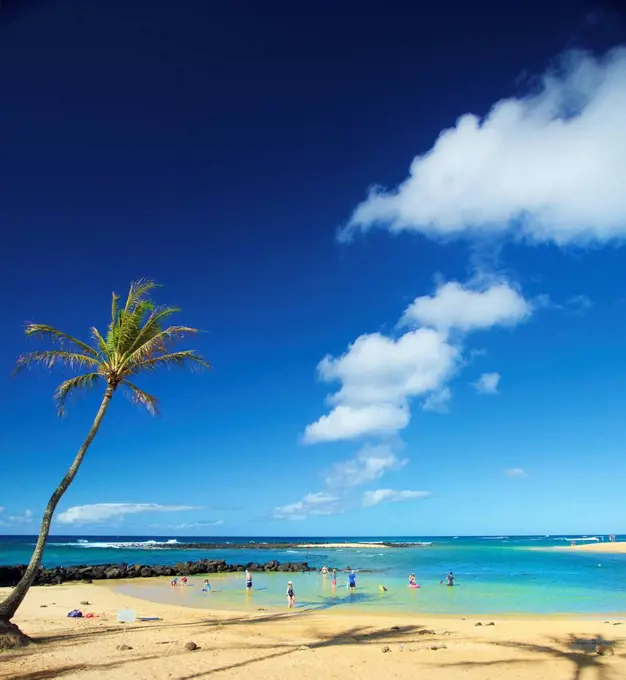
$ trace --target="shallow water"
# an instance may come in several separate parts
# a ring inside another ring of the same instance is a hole
[[[212,577],[219,592],[201,593],[203,578],[192,577],[188,588],[171,588],[168,581],[135,581],[118,584],[120,591],[157,601],[170,602],[196,607],[255,610],[286,607],[286,585],[290,578],[294,583],[298,606],[348,611],[388,611],[442,614],[550,613],[603,614],[626,612],[626,555],[616,555],[535,550],[527,549],[567,545],[566,537],[527,537],[399,537],[397,541],[434,541],[431,547],[393,548],[284,549],[278,550],[249,549],[250,540],[260,542],[264,539],[224,539],[247,547],[239,549],[212,551],[186,551],[160,548],[158,544],[145,544],[146,538],[81,537],[82,543],[75,537],[51,537],[44,559],[46,566],[105,563],[166,564],[199,559],[224,559],[231,563],[263,562],[272,559],[282,561],[307,561],[318,569],[324,564],[341,569],[347,566],[357,569],[357,594],[351,597],[346,588],[347,574],[339,573],[336,591],[332,591],[330,578],[324,579],[318,574],[254,574],[254,588],[252,594],[246,594],[241,573]],[[11,564],[27,562],[35,537],[1,537],[0,542],[0,563]],[[451,589],[439,583],[451,569],[455,572],[458,585]],[[408,590],[407,579],[410,572],[415,572],[420,589]],[[267,538],[268,542],[307,542],[324,539],[281,539]],[[376,536],[371,539],[345,537],[346,541],[387,540]],[[389,591],[381,593],[378,585],[385,585]],[[208,541],[212,539],[194,537],[193,541]],[[170,537],[150,537],[164,542]]]

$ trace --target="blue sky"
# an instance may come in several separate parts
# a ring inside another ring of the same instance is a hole
[[[60,503],[54,533],[153,535],[403,535],[626,532],[621,500],[626,469],[624,238],[626,234],[626,46],[626,19],[611,3],[530,1],[516,9],[485,2],[457,8],[408,9],[408,3],[360,4],[322,2],[304,8],[292,3],[164,3],[98,3],[88,9],[77,0],[8,7],[0,31],[0,59],[7,65],[0,94],[3,179],[0,196],[3,307],[0,532],[34,533],[50,493],[66,470],[91,423],[100,395],[89,394],[58,419],[51,396],[63,374],[34,370],[10,380],[15,357],[33,346],[23,338],[24,321],[46,322],[86,339],[90,326],[106,327],[111,290],[123,293],[132,279],[147,275],[163,284],[157,300],[182,307],[181,321],[205,330],[192,344],[215,365],[212,373],[187,375],[170,371],[145,377],[140,385],[161,398],[162,415],[154,420],[118,394],[74,484]]]

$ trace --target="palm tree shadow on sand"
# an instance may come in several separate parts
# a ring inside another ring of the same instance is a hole
[[[571,680],[623,680],[623,676],[616,673],[607,662],[607,658],[614,656],[619,643],[614,640],[607,640],[601,635],[590,637],[582,637],[571,634],[565,638],[548,637],[546,644],[534,644],[511,641],[499,641],[487,643],[494,646],[517,650],[541,656],[543,658],[523,658],[503,659],[483,662],[479,661],[464,661],[444,665],[448,667],[456,667],[465,669],[481,667],[490,667],[532,663],[537,664],[547,663],[552,660],[566,661],[571,664]]]
[[[260,651],[261,655],[205,670],[185,676],[179,676],[179,680],[196,680],[230,670],[251,667],[258,663],[307,650],[313,650],[336,646],[376,644],[383,641],[390,643],[409,643],[417,633],[425,627],[419,625],[407,625],[372,629],[368,627],[356,626],[338,633],[324,636],[306,645],[297,642],[291,643],[281,642],[279,651],[274,644],[269,643],[256,645],[244,644],[241,649]],[[123,677],[122,667],[136,663],[161,658],[162,655],[150,654],[108,661],[104,663],[90,663],[70,664],[47,669],[25,672],[12,676],[12,680],[50,680],[85,671],[118,671],[117,677]],[[200,651],[212,652],[224,648],[219,644],[214,648],[204,645],[200,646]],[[72,639],[72,645],[82,643],[78,635]],[[87,645],[92,635],[84,635],[82,642]],[[239,624],[257,623],[260,619],[250,619]],[[183,656],[189,653],[181,649],[175,656]],[[6,658],[18,658],[21,654],[9,654]],[[173,623],[172,628],[177,626]],[[262,653],[267,650],[267,654]]]

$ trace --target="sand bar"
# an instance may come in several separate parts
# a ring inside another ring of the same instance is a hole
[[[367,680],[389,677],[404,679],[458,680],[511,679],[520,680],[570,680],[577,676],[626,678],[624,651],[626,625],[609,616],[596,620],[571,617],[512,618],[481,616],[434,617],[385,615],[340,615],[302,609],[275,613],[260,611],[234,614],[193,609],[144,601],[117,593],[109,584],[73,584],[32,589],[15,620],[29,634],[41,640],[38,646],[0,655],[0,678],[18,680],[61,678],[68,680],[146,680],[249,679],[279,680],[357,677]],[[114,620],[117,609],[135,609],[138,616],[159,616],[163,621],[130,623],[125,630]],[[66,614],[83,600],[92,604],[81,607],[102,616],[94,619],[68,619]],[[614,645],[615,655],[601,656],[596,653],[595,638],[601,637]],[[193,640],[200,649],[187,652],[185,644]],[[118,650],[123,643],[133,649]],[[419,634],[431,628],[435,633]],[[493,619],[495,626],[484,625]]]
[[[611,554],[626,554],[626,542],[622,541],[623,542],[599,542],[570,545],[545,548],[535,548],[538,550],[561,551],[598,553]]]

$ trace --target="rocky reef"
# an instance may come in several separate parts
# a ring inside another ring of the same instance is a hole
[[[262,564],[252,562],[242,565],[229,564],[224,560],[200,560],[194,562],[190,561],[180,562],[172,566],[162,565],[131,565],[125,564],[84,565],[50,568],[41,567],[35,580],[35,585],[55,585],[65,582],[116,579],[146,578],[164,576],[184,576],[217,573],[242,572],[247,569],[253,572],[308,572],[316,570],[305,562],[297,562],[281,563],[275,560]],[[26,565],[4,566],[0,565],[0,587],[10,587],[17,584],[26,570]]]

